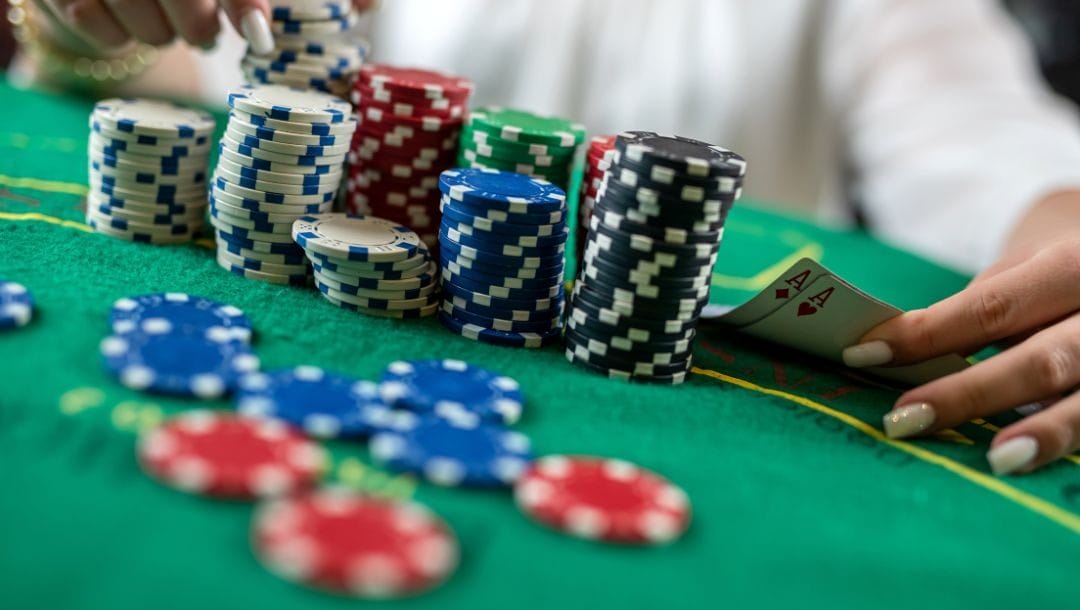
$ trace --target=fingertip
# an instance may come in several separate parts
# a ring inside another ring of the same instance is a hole
[[[847,347],[842,352],[842,360],[848,366],[854,368],[863,368],[888,364],[894,359],[894,353],[888,342],[881,340],[872,340]]]
[[[985,454],[992,471],[996,475],[1020,474],[1032,470],[1035,465],[1035,460],[1039,453],[1039,442],[1034,436],[1026,435],[1015,436],[1004,440],[1000,433],[991,444],[991,449]]]

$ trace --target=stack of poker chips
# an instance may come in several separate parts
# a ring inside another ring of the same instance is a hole
[[[444,300],[438,319],[449,329],[473,340],[505,346],[538,347],[559,341],[563,308],[563,268],[567,233],[565,191],[552,183],[520,174],[495,170],[462,168],[444,171],[440,178],[442,217],[439,239]]]
[[[459,137],[473,83],[461,77],[425,70],[368,64],[360,70],[352,94],[360,122],[349,157],[350,165],[347,199],[349,210],[356,213],[371,214],[398,222],[416,230],[432,250],[439,244],[436,234],[439,222],[438,201],[438,177],[441,172],[454,166]]]
[[[211,223],[216,229],[218,264],[242,277],[279,284],[306,285],[310,277],[303,250],[292,241],[292,223],[301,216],[329,211],[341,181],[344,160],[356,125],[348,102],[323,93],[271,85],[262,85],[239,90],[229,95],[230,116],[227,129],[220,143],[220,158],[211,183]]]
[[[274,36],[275,50],[267,56],[254,55],[250,48],[240,64],[249,83],[276,84],[313,89],[344,97],[348,94],[351,83],[367,55],[369,44],[354,31],[359,17],[350,0],[271,0],[272,15],[271,28]]]
[[[204,112],[181,107],[168,102],[144,99],[107,99],[96,104],[89,120],[91,131],[88,149],[90,187],[86,204],[86,222],[98,232],[123,239],[158,244],[188,243],[202,226],[206,208],[206,185],[211,138],[215,125],[213,117]]]
[[[574,289],[566,336],[566,359],[609,377],[672,384],[681,383],[690,369],[692,344],[700,311],[707,302],[711,276],[727,214],[739,194],[747,165],[739,155],[721,147],[679,136],[661,136],[651,132],[624,132],[616,138],[614,157],[599,189],[591,216],[582,267]]]
[[[551,182],[568,191],[577,149],[585,140],[585,127],[562,118],[542,116],[528,111],[495,107],[488,107],[471,112],[462,134],[458,165],[464,167],[479,167],[525,174]]]
[[[337,214],[321,214],[301,217],[294,222],[291,234],[297,245],[304,249],[314,268],[316,286],[326,299],[342,308],[379,317],[416,318],[434,315],[439,305],[437,269],[426,247],[414,231],[389,220],[368,216]]]
[[[610,167],[612,159],[614,155],[615,135],[593,136],[589,142],[584,173],[578,196],[578,220],[576,237],[577,253],[577,261],[582,259],[588,227],[597,194],[602,183],[605,173]]]

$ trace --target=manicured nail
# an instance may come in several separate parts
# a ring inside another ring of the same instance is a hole
[[[884,341],[877,340],[851,346],[844,349],[842,353],[843,360],[846,365],[853,368],[860,368],[883,365],[893,360],[893,353],[891,347]]]
[[[886,435],[891,438],[905,438],[926,431],[933,423],[936,416],[933,407],[927,403],[917,403],[899,407],[886,414],[883,419],[883,428]]]
[[[250,11],[243,16],[241,20],[242,31],[253,52],[258,55],[264,55],[274,51],[274,41],[272,32],[265,16],[261,11],[256,9]]]
[[[986,457],[993,472],[998,475],[1014,473],[1029,465],[1034,459],[1038,452],[1038,443],[1036,439],[1030,436],[1021,436],[1009,440],[987,451]]]

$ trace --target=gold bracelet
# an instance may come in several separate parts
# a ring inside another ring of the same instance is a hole
[[[12,27],[13,36],[23,51],[35,61],[43,76],[51,80],[57,78],[69,81],[73,79],[90,88],[100,87],[125,81],[142,73],[156,62],[159,56],[158,49],[140,42],[130,51],[116,57],[102,58],[93,58],[72,53],[48,41],[35,22],[30,0],[8,0],[7,18]]]

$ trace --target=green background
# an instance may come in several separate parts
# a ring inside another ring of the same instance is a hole
[[[433,320],[397,321],[364,317],[332,307],[313,291],[247,281],[221,270],[206,246],[158,247],[127,243],[89,232],[81,222],[89,102],[0,88],[5,120],[0,132],[0,276],[29,286],[38,301],[35,321],[26,329],[0,334],[0,607],[21,609],[334,608],[367,603],[310,591],[278,579],[260,567],[247,545],[251,505],[194,498],[162,487],[142,474],[132,457],[136,432],[194,403],[133,393],[106,376],[97,358],[110,304],[119,297],[155,291],[183,291],[229,302],[246,310],[257,329],[256,350],[267,368],[309,363],[374,380],[393,359],[454,357],[497,369],[520,380],[529,402],[521,425],[539,453],[582,453],[626,458],[664,474],[689,492],[696,515],[687,535],[668,547],[633,548],[587,543],[544,529],[517,512],[508,492],[440,489],[368,467],[365,446],[332,442],[336,465],[330,477],[343,484],[398,497],[414,496],[445,517],[460,539],[463,563],[447,585],[422,597],[381,605],[475,610],[489,608],[1075,608],[1080,562],[1080,461],[1064,461],[1030,476],[1000,479],[990,476],[983,456],[995,425],[1006,425],[1013,416],[960,426],[956,433],[910,443],[883,439],[877,431],[897,392],[864,383],[774,347],[750,343],[722,330],[704,328],[697,346],[695,375],[681,388],[641,386],[599,378],[565,362],[561,349],[515,350],[477,344],[447,332]],[[743,301],[773,278],[768,271],[791,257],[807,253],[874,295],[903,308],[920,307],[962,288],[966,279],[856,233],[832,232],[760,211],[743,201],[731,215],[714,282],[714,303]]]

